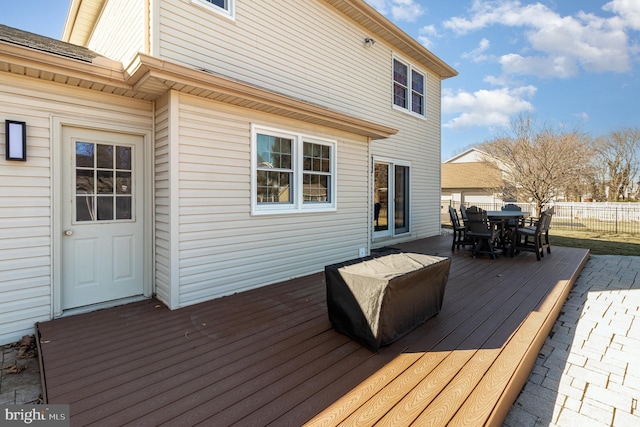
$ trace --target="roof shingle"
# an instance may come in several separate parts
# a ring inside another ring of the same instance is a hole
[[[503,181],[501,173],[497,167],[485,162],[469,162],[465,163],[443,163],[441,166],[441,186],[443,189],[448,188],[472,188],[476,189],[499,188],[503,186]]]
[[[29,48],[90,63],[100,55],[84,47],[75,45],[51,38],[0,24],[0,41]]]

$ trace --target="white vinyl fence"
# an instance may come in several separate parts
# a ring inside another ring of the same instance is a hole
[[[615,234],[640,234],[640,203],[598,203],[594,202],[572,203],[553,203],[546,207],[555,207],[555,213],[552,220],[552,228],[579,231],[585,231]],[[500,210],[503,203],[497,204],[476,204],[481,208],[487,210]],[[443,205],[442,210],[442,224],[450,224],[448,209],[449,205]],[[523,203],[517,203],[524,211],[535,212],[535,204]],[[459,210],[459,204],[454,202],[453,207]]]

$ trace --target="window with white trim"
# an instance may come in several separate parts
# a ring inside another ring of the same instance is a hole
[[[402,109],[414,114],[424,117],[426,116],[426,75],[415,68],[410,64],[395,58],[393,60],[393,103],[395,107]]]
[[[252,126],[252,214],[283,213],[336,210],[336,141],[258,126]]]
[[[233,18],[235,17],[235,0],[191,0],[192,3],[202,6],[202,7],[217,13]]]

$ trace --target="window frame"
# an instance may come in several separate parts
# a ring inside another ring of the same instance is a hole
[[[305,134],[261,125],[251,124],[251,215],[292,214],[322,212],[331,212],[337,210],[337,141],[335,140]],[[260,170],[265,170],[258,167],[258,134],[288,139],[292,140],[292,164],[293,176],[291,185],[292,199],[291,203],[259,203],[257,191],[258,187],[257,177]],[[304,143],[316,144],[329,147],[329,173],[319,173],[319,175],[328,176],[329,188],[329,198],[326,202],[320,201],[304,201],[304,179],[305,173],[318,174],[314,171],[304,170]]]
[[[223,7],[218,6],[207,0],[190,0],[190,3],[200,7],[208,11],[210,11],[228,18],[235,20],[235,4],[236,0],[224,0],[227,6]]]
[[[391,68],[392,98],[392,107],[395,109],[426,120],[427,114],[427,82],[428,76],[426,72],[407,61],[395,55],[392,55]],[[402,85],[406,88],[406,107],[396,104],[395,97],[395,89],[397,84],[401,85],[402,83],[396,81],[395,76],[395,61],[407,67],[407,82],[406,86]],[[413,111],[413,93],[419,94],[423,102],[423,112],[420,113]],[[419,93],[413,89],[413,84],[414,82],[413,75],[415,73],[423,77],[423,87],[422,93]]]

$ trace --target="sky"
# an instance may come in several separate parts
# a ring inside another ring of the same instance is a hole
[[[512,120],[523,114],[531,115],[538,124],[571,131],[578,130],[596,137],[623,128],[640,128],[640,0],[539,0],[366,0],[369,4],[460,73],[442,82],[442,161],[450,158],[477,144],[507,134]],[[4,3],[0,15],[0,23],[55,38],[60,40],[69,4],[69,0],[22,0]]]

